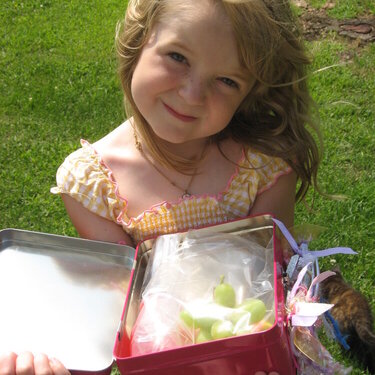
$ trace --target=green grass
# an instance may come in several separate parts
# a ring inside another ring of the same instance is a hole
[[[101,137],[123,120],[122,96],[116,74],[116,60],[114,50],[115,23],[123,17],[125,3],[118,1],[92,1],[88,3],[79,1],[29,1],[10,1],[0,2],[1,31],[0,38],[0,91],[1,95],[0,112],[0,135],[2,142],[0,154],[0,193],[2,198],[0,204],[0,227],[11,227],[71,235],[75,234],[59,199],[49,194],[49,188],[54,185],[56,169],[66,155],[79,146],[79,137],[95,140]]]
[[[66,1],[39,0],[15,1],[5,0],[0,3],[0,204],[0,228],[10,227],[52,233],[77,236],[59,198],[50,194],[48,189],[55,184],[55,173],[65,156],[78,147],[80,137],[94,141],[105,135],[125,118],[122,106],[122,95],[116,73],[116,60],[114,50],[114,34],[117,21],[123,17],[125,1],[115,0],[82,2],[78,0]],[[338,246],[350,246],[359,253],[355,256],[335,256],[346,278],[367,296],[375,312],[375,237],[374,233],[375,181],[375,67],[375,44],[357,48],[332,34],[326,40],[309,43],[308,47],[314,57],[314,70],[337,64],[332,68],[312,75],[310,84],[313,95],[319,105],[325,142],[325,153],[319,180],[323,190],[331,194],[344,194],[348,198],[342,201],[327,199],[311,192],[306,199],[313,206],[312,213],[300,204],[296,212],[296,222],[324,225],[327,229],[312,245],[314,249]],[[373,1],[342,1],[327,13],[338,18],[349,18],[355,15],[374,14]],[[342,362],[355,367],[354,374],[366,374],[338,350],[337,344],[328,344],[329,350]],[[313,5],[317,7],[324,5],[324,1],[313,0]],[[328,259],[321,262],[325,268],[330,265]]]
[[[357,17],[362,17],[370,14],[375,15],[375,3],[371,0],[337,0],[332,2],[336,5],[332,8],[327,7],[327,12],[329,16],[339,19],[345,19]],[[321,9],[326,4],[331,2],[327,0],[311,0],[307,2],[314,8]]]
[[[297,207],[297,222],[324,225],[327,229],[318,240],[312,243],[313,249],[319,249],[336,246],[349,246],[359,253],[354,256],[337,256],[322,260],[321,264],[326,270],[330,265],[330,260],[334,259],[339,265],[345,277],[369,299],[375,311],[375,291],[374,287],[375,273],[375,238],[373,228],[375,221],[374,215],[375,199],[375,170],[373,166],[375,162],[375,70],[373,63],[375,56],[375,44],[353,50],[353,46],[344,41],[333,38],[328,40],[313,42],[309,44],[311,52],[315,57],[314,70],[329,66],[334,66],[327,70],[313,74],[310,85],[313,95],[319,106],[325,143],[325,155],[320,172],[320,183],[323,190],[330,194],[345,194],[346,200],[330,200],[316,194],[309,194],[307,201],[314,207],[311,213],[302,206]],[[353,374],[364,374],[357,363],[350,360],[338,348],[336,343],[327,343],[329,349],[341,363],[354,366]]]

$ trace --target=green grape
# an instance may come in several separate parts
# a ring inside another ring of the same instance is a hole
[[[266,313],[266,307],[263,301],[259,300],[261,299],[250,298],[250,299],[243,300],[245,301],[239,306],[239,309],[249,312],[251,314],[249,320],[249,324],[253,324],[258,322],[263,319]]]
[[[193,328],[194,324],[194,320],[190,313],[185,310],[184,310],[180,312],[180,318],[185,324],[188,328]]]
[[[205,342],[210,341],[213,339],[211,335],[210,331],[204,330],[205,329],[200,329],[195,342],[197,343],[201,343]]]
[[[220,284],[215,287],[214,292],[214,301],[218,304],[228,307],[232,308],[235,306],[236,302],[236,296],[235,292],[233,288],[230,284],[224,283],[224,276],[221,276],[220,283]]]
[[[228,320],[219,320],[214,323],[211,328],[211,334],[214,339],[220,339],[230,337],[234,335],[233,330],[233,323]]]

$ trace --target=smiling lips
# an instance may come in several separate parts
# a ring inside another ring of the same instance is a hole
[[[190,116],[179,113],[174,110],[170,107],[164,103],[163,104],[164,106],[169,113],[176,118],[184,122],[191,122],[197,119],[197,117]]]

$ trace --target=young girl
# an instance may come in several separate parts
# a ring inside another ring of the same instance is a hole
[[[125,97],[128,120],[102,139],[93,144],[82,140],[82,147],[68,157],[57,172],[57,187],[51,191],[61,195],[69,215],[80,236],[91,239],[134,244],[143,239],[261,213],[272,213],[289,227],[293,224],[295,200],[303,197],[311,184],[315,186],[319,156],[318,148],[307,126],[318,133],[310,114],[311,101],[305,79],[308,62],[288,4],[280,0],[130,0],[123,30],[118,33],[117,42],[120,66],[120,75]],[[33,365],[30,354],[26,364]],[[14,360],[6,359],[15,369]]]

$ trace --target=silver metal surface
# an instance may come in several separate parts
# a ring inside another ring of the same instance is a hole
[[[95,371],[109,367],[112,362],[112,351],[124,304],[134,257],[135,249],[126,246],[26,231],[10,229],[0,231],[0,352],[11,350],[17,352],[27,350],[35,353],[42,352],[61,360],[67,368],[73,369]]]

